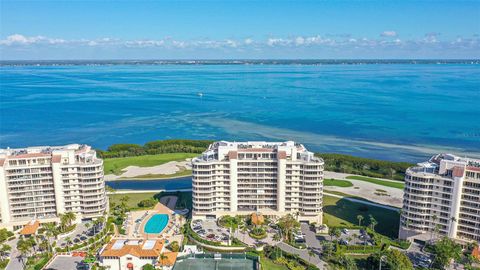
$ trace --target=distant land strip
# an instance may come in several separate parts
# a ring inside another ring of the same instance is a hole
[[[83,65],[351,65],[374,64],[464,64],[475,65],[480,64],[480,59],[242,59],[220,60],[155,60],[150,60],[0,60],[0,66],[60,66]]]

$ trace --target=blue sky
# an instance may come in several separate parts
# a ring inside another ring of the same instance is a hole
[[[0,59],[131,59],[278,58],[480,58],[480,1],[294,1],[87,1],[16,1],[2,0],[0,8]]]

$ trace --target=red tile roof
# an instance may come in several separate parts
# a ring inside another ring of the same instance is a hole
[[[38,229],[40,224],[38,220],[33,221],[35,222],[31,222],[25,225],[20,232],[21,235],[31,235],[36,233],[37,229]]]
[[[286,152],[284,151],[279,151],[277,157],[278,155],[278,159],[286,159]]]
[[[144,249],[143,247],[147,241],[145,241],[141,244],[136,245],[134,244],[128,244],[123,245],[120,249],[113,249],[113,247],[116,242],[122,240],[115,239],[109,243],[101,254],[101,256],[106,257],[106,256],[111,257],[122,257],[128,254],[138,257],[156,257],[160,256],[160,254],[163,248],[163,241],[156,240],[155,244],[152,248],[148,249]],[[126,241],[128,240],[123,240]]]
[[[238,152],[236,151],[229,151],[228,155],[229,159],[237,159],[238,157]]]
[[[472,171],[480,172],[480,168],[471,166],[467,166],[466,169]]]
[[[52,159],[52,163],[60,163],[61,161],[61,155],[53,155]]]
[[[475,247],[477,248],[473,249],[472,254],[472,256],[478,259],[480,259],[480,247]]]
[[[464,173],[464,168],[462,167],[456,166],[454,167],[453,168],[453,173],[452,173],[454,177],[463,177]]]
[[[27,154],[21,154],[12,156],[8,156],[9,159],[29,158],[42,157],[49,157],[50,155],[51,154],[41,153],[29,153]]]

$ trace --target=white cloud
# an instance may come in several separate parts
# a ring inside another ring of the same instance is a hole
[[[248,38],[244,40],[245,45],[249,45],[253,43],[253,39],[249,38]]]
[[[209,39],[193,40],[179,40],[169,37],[162,39],[151,39],[123,40],[109,37],[94,39],[70,39],[52,38],[39,35],[37,36],[27,36],[19,34],[15,34],[8,36],[0,41],[0,47],[20,47],[24,48],[36,46],[42,46],[46,48],[50,46],[69,48],[90,47],[117,48],[132,48],[130,49],[153,48],[172,50],[197,49],[220,49],[234,51],[265,51],[271,48],[286,48],[296,50],[307,48],[323,50],[361,49],[370,50],[385,48],[396,48],[413,51],[418,51],[426,49],[453,49],[457,48],[468,49],[480,49],[480,36],[462,37],[459,36],[445,41],[438,39],[439,33],[427,33],[425,36],[414,39],[402,40],[397,37],[386,39],[382,37],[377,38],[355,37],[350,35],[323,37],[319,35],[307,36],[278,37],[273,36],[266,39],[259,39],[253,40],[252,38],[240,39],[227,39],[213,40]],[[395,31],[385,31],[382,36],[396,37]]]
[[[381,36],[384,37],[396,37],[397,35],[396,31],[390,30],[386,31],[385,31],[381,33]]]

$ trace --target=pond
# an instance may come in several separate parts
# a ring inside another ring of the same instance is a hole
[[[163,179],[141,180],[124,180],[106,181],[106,185],[114,189],[119,190],[125,189],[132,190],[162,190],[162,189],[167,191],[171,190],[186,189],[192,189],[192,180],[191,176],[187,176],[189,177],[185,177],[170,179]]]

